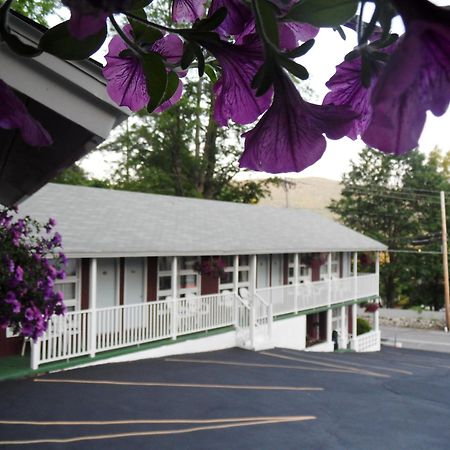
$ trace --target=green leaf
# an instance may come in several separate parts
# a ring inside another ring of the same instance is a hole
[[[261,27],[262,27],[265,35],[274,46],[279,47],[279,36],[278,23],[276,17],[276,13],[273,4],[265,0],[257,0],[256,3],[257,12]]]
[[[346,40],[346,35],[342,27],[340,26],[337,27],[333,29],[338,32],[338,33],[342,39],[342,40]]]
[[[205,68],[204,69],[205,73],[211,81],[213,83],[215,83],[216,82],[218,78],[215,68],[210,64],[205,64]]]
[[[128,48],[124,50],[123,50],[119,53],[119,57],[122,58],[131,58],[136,56],[136,53],[132,50]]]
[[[12,51],[21,56],[29,57],[33,57],[37,56],[42,53],[42,49],[28,45],[23,42],[16,36],[8,32],[4,32],[2,35],[3,39],[7,44]]]
[[[195,54],[192,46],[197,44],[190,43],[186,43],[184,46],[184,50],[181,61],[180,65],[183,70],[188,68],[193,61],[195,57]]]
[[[152,112],[161,102],[165,94],[168,82],[168,76],[163,58],[159,54],[151,52],[142,57],[142,65],[144,73],[146,77],[147,89],[150,99],[147,108],[148,112]]]
[[[131,6],[129,10],[134,12],[135,10],[144,8],[150,4],[153,0],[133,0],[131,4]]]
[[[306,23],[319,27],[336,27],[346,22],[356,14],[358,4],[358,0],[304,0],[293,6],[286,16],[284,20],[291,20],[299,22]]]
[[[270,88],[273,82],[274,75],[273,66],[273,62],[270,60],[263,64],[256,74],[252,81],[251,87],[256,90],[256,97],[261,96],[265,94]]]
[[[216,29],[225,19],[227,15],[227,9],[224,7],[222,7],[217,10],[209,17],[199,21],[192,27],[195,29],[205,31],[211,31]]]
[[[160,103],[161,104],[170,99],[174,94],[178,87],[180,81],[178,77],[175,73],[176,72],[170,72],[168,73],[167,84],[165,92],[163,97]]]
[[[346,61],[350,61],[355,59],[359,57],[360,55],[360,51],[358,50],[352,50],[352,51],[345,55],[344,60]]]
[[[140,43],[151,44],[163,37],[163,33],[156,29],[146,25],[132,18],[129,18],[129,22],[131,26],[133,31],[133,35],[136,41]],[[143,9],[139,9],[137,10],[131,11],[132,14],[145,20],[147,19],[147,15]]]
[[[201,48],[198,44],[194,43],[191,43],[193,51],[194,51],[198,64],[198,71],[199,77],[202,77],[204,73],[205,67],[205,61],[203,53]]]
[[[315,42],[315,40],[314,39],[310,39],[304,43],[300,46],[292,50],[285,53],[285,55],[289,58],[295,58],[300,57],[306,54],[313,46]]]
[[[287,70],[292,74],[298,78],[304,80],[308,79],[309,78],[309,74],[306,68],[303,66],[288,58],[284,57],[281,54],[278,58],[279,63]]]
[[[69,60],[82,60],[88,58],[100,48],[105,40],[107,33],[107,27],[105,23],[104,27],[99,32],[87,37],[83,39],[78,39],[72,36],[68,29],[68,20],[48,30],[41,38],[39,46],[42,50],[52,54],[62,59]]]

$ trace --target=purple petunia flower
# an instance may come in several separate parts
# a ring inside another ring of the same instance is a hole
[[[14,277],[17,282],[19,282],[23,281],[24,271],[19,265],[17,265],[15,271],[15,275]]]
[[[119,36],[115,36],[110,42],[108,54],[105,56],[107,63],[102,72],[107,80],[107,90],[112,100],[121,106],[126,106],[133,111],[138,111],[146,106],[150,100],[147,90],[146,78],[140,60],[136,55],[124,57],[120,56],[121,52],[128,48],[126,44]],[[179,37],[169,34],[160,39],[150,46],[148,50],[158,53],[163,56],[169,64],[176,64],[181,61],[183,50],[183,42]],[[174,104],[181,98],[182,92],[182,84],[180,80],[177,90],[172,97],[157,108],[154,112],[161,112],[167,109]],[[123,30],[132,40],[131,26],[127,25]]]
[[[362,135],[362,139],[369,145],[387,153],[402,154],[416,147],[426,120],[426,113],[429,109],[436,116],[442,115],[448,107],[450,99],[450,21],[437,22],[426,20],[415,19],[406,23],[406,32],[399,42],[396,50],[387,64],[374,89],[372,96],[372,117],[367,129]],[[440,7],[442,15],[444,10]]]
[[[49,134],[38,121],[31,117],[22,101],[16,95],[10,87],[0,79],[0,128],[7,129],[19,129],[23,140],[29,145],[34,146],[48,146],[52,144],[52,140]]]
[[[211,6],[207,14],[211,15],[222,7],[227,7],[227,15],[225,19],[215,31],[224,36],[228,36],[241,34],[245,29],[249,21],[253,21],[253,16],[251,10],[245,3],[240,0],[212,0]]]
[[[79,39],[85,38],[100,31],[105,25],[108,15],[125,11],[132,5],[132,0],[62,0],[62,3],[70,8],[71,14],[69,25],[69,30],[73,36]]]
[[[12,306],[12,310],[13,314],[20,313],[21,309],[21,304],[17,299],[15,293],[11,291],[8,291],[5,298],[5,303],[9,304]]]
[[[272,94],[271,89],[262,96],[257,97],[251,83],[255,75],[263,62],[263,53],[259,40],[246,39],[248,43],[241,45],[235,45],[222,41],[214,43],[204,42],[205,46],[218,60],[222,68],[222,75],[213,87],[215,97],[214,118],[219,125],[226,126],[230,119],[239,124],[249,124],[256,120],[270,105]]]
[[[172,20],[177,23],[184,22],[191,23],[200,18],[204,16],[205,12],[205,5],[208,0],[173,0],[172,5]]]
[[[361,59],[357,58],[352,60],[343,62],[336,67],[336,72],[325,85],[331,90],[325,97],[323,101],[323,105],[339,105],[352,107],[351,108],[360,115],[354,121],[347,135],[349,137],[354,140],[365,131],[372,115],[372,110],[370,100],[373,89],[376,82],[376,77],[372,78],[370,86],[366,88],[361,84]]]
[[[240,166],[254,170],[275,173],[301,171],[321,158],[326,148],[326,140],[323,133],[332,139],[338,139],[346,135],[356,115],[350,108],[344,107],[316,105],[307,102],[302,99],[296,87],[284,72],[280,72],[274,83],[274,99],[270,108],[253,129],[244,134],[245,138],[245,150],[240,160]]]
[[[56,232],[51,240],[51,243],[56,247],[61,246],[62,240],[62,239],[61,235],[57,232]]]

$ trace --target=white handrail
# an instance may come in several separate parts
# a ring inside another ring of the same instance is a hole
[[[233,325],[238,331],[248,330],[252,323],[261,328],[267,326],[270,330],[273,317],[328,305],[328,294],[331,285],[331,305],[355,299],[355,284],[357,289],[356,299],[379,295],[377,274],[366,274],[356,277],[339,278],[330,281],[322,281],[257,289],[252,299],[246,291],[242,290],[243,295],[248,294],[248,300],[235,293],[225,292],[220,294],[204,295],[188,298],[178,298],[144,303],[83,310],[68,313],[64,316],[55,316],[50,319],[46,333],[37,343],[33,344],[32,361],[33,368],[37,368],[39,364],[91,354],[99,352],[168,338]]]

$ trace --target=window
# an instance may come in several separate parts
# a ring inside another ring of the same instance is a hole
[[[308,259],[310,259],[309,254],[299,254],[298,261],[298,283],[302,283],[306,282],[311,281],[311,267],[304,262]],[[295,254],[289,254],[289,259],[288,280],[288,284],[295,284]]]
[[[173,257],[158,257],[158,271],[157,294],[157,300],[163,300],[172,294],[172,271],[171,273]]]
[[[80,261],[77,259],[68,259],[67,262],[65,272],[66,270],[66,277],[62,280],[55,280],[55,291],[62,292],[64,299],[64,303],[66,306],[68,312],[78,310],[80,309]]]
[[[220,280],[219,292],[223,292],[225,290],[232,291],[234,288],[234,256],[225,256],[221,258],[225,261],[224,276]],[[238,289],[242,287],[249,288],[249,255],[238,255],[238,276],[237,285]]]
[[[177,298],[185,297],[188,293],[190,294],[199,295],[200,291],[199,281],[200,277],[198,273],[194,269],[195,264],[201,259],[195,256],[188,256],[184,257],[179,257],[178,261]],[[157,300],[163,300],[172,295],[172,267],[173,257],[158,257],[158,273],[157,296]]]
[[[332,252],[334,253],[331,253],[331,275],[334,279],[339,277],[339,270],[340,254],[336,252]],[[328,262],[327,262],[320,267],[320,276],[321,280],[324,280],[328,278]]]

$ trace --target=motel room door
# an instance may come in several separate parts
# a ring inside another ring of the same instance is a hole
[[[283,285],[283,255],[281,254],[274,254],[276,255],[271,255],[271,286],[279,286]]]
[[[270,286],[270,255],[257,255],[257,275],[256,288],[262,288]]]
[[[124,304],[134,304],[143,303],[145,300],[145,258],[125,258],[125,275]]]
[[[279,286],[283,284],[283,255],[258,255],[257,260],[257,288],[269,287],[270,286]]]
[[[118,261],[113,258],[99,258],[97,261],[97,308],[102,308],[116,306],[118,303],[117,287],[118,283]]]

